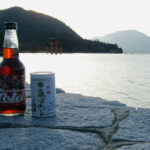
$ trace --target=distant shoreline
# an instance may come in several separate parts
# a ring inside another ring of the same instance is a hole
[[[50,53],[44,52],[18,52],[23,54],[27,53],[36,54],[41,54],[39,53],[43,54],[47,54],[56,55],[69,54],[125,54],[123,53],[103,53],[91,52],[85,53],[87,52],[79,52],[75,53],[77,52],[73,52],[67,53],[69,52],[59,53],[52,53],[48,52]],[[3,56],[3,53],[0,53],[0,56]]]

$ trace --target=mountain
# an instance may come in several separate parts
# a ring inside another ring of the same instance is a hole
[[[45,52],[46,47],[49,46],[49,39],[58,39],[59,46],[63,47],[63,52],[84,52],[113,53],[111,52],[118,53],[122,53],[122,49],[120,48],[115,44],[107,44],[103,42],[99,42],[90,40],[87,40],[82,38],[75,32],[63,22],[57,19],[47,15],[33,11],[29,11],[22,9],[24,8],[17,7],[13,7],[4,10],[0,10],[0,47],[2,48],[3,39],[4,35],[4,22],[17,22],[19,30],[18,29],[18,34],[20,49],[20,51],[25,52]]]
[[[138,31],[134,30],[129,30],[125,31],[121,31],[106,35],[102,37],[97,37],[93,38],[96,40],[97,39],[104,42],[115,43],[120,47],[124,49],[122,50],[126,53],[150,53],[150,37]]]

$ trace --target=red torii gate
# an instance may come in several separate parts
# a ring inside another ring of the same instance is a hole
[[[59,46],[58,48],[58,39],[54,38],[49,38],[49,45],[50,46],[46,47],[47,54],[48,53],[50,52],[51,54],[55,53],[55,54],[59,53],[62,54],[62,47]]]

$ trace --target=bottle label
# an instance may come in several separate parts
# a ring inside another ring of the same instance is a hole
[[[25,99],[25,79],[24,75],[14,75],[10,76],[0,76],[0,103],[19,103],[24,101]]]
[[[9,29],[5,30],[4,42],[3,47],[6,48],[18,48],[18,40],[16,30],[15,29],[7,30]]]

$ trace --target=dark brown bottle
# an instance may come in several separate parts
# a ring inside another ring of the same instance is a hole
[[[25,68],[21,61],[19,59],[19,47],[17,35],[17,23],[13,22],[8,22],[10,23],[5,23],[5,33],[3,45],[3,59],[0,65],[0,115],[9,116],[15,116],[19,115],[24,114],[25,110],[26,103],[25,102]]]

